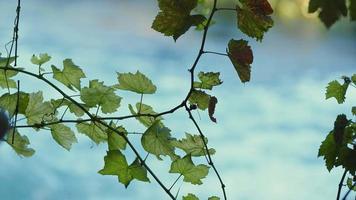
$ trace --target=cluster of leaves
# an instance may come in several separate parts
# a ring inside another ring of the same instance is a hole
[[[345,169],[345,172],[348,172],[350,176],[347,181],[349,189],[356,191],[355,182],[356,184],[356,122],[351,119],[348,119],[345,114],[341,114],[337,116],[335,121],[333,130],[330,132],[320,146],[318,155],[324,158],[327,169],[330,171],[335,167],[341,167]],[[343,84],[336,80],[330,82],[327,87],[326,95],[326,99],[335,98],[339,104],[345,103],[346,94],[349,87],[351,86],[356,87],[356,73],[351,77],[343,77]],[[354,117],[356,116],[356,106],[351,107],[351,112]]]
[[[327,28],[330,28],[335,22],[339,20],[341,16],[345,16],[349,15],[351,21],[355,21],[356,19],[356,0],[348,0],[348,5],[346,0],[310,0],[308,9],[309,13],[319,12],[319,16],[320,20],[324,23]]]
[[[206,15],[197,13],[199,3],[204,1],[192,0],[157,0],[160,10],[153,22],[152,28],[157,31],[176,40],[194,26],[204,31],[201,48],[194,64],[189,70],[191,74],[191,87],[183,103],[169,111],[158,113],[149,105],[143,103],[143,95],[155,94],[157,88],[151,80],[141,72],[131,73],[117,73],[117,83],[113,85],[107,85],[98,79],[90,80],[88,85],[81,85],[86,77],[84,71],[70,59],[64,59],[62,68],[54,65],[47,67],[52,58],[48,54],[32,55],[31,62],[38,67],[38,74],[9,65],[14,62],[16,57],[0,58],[0,87],[8,89],[0,98],[0,121],[1,125],[0,136],[21,156],[28,157],[34,154],[35,150],[29,147],[31,141],[24,135],[20,134],[21,128],[33,128],[34,131],[47,130],[58,144],[69,151],[73,144],[77,143],[76,135],[81,132],[96,144],[106,143],[108,147],[103,169],[99,170],[99,174],[115,176],[126,188],[134,180],[146,182],[150,182],[149,173],[173,199],[177,199],[170,192],[171,188],[166,188],[152,172],[142,157],[129,138],[130,134],[124,127],[117,123],[124,119],[134,118],[147,129],[141,136],[141,144],[147,155],[155,155],[158,160],[168,159],[171,163],[169,173],[179,174],[179,178],[174,183],[182,176],[184,181],[196,185],[201,185],[212,167],[217,175],[223,189],[224,199],[226,199],[225,187],[218,172],[211,159],[211,155],[215,155],[215,150],[207,146],[208,140],[201,131],[191,112],[196,109],[207,110],[210,118],[213,122],[218,122],[214,115],[218,98],[206,93],[222,83],[219,72],[201,72],[197,75],[199,80],[195,80],[195,70],[202,54],[207,53],[204,48],[209,26],[214,23],[213,17],[216,11],[227,10],[236,12],[237,26],[239,30],[257,41],[262,41],[264,35],[274,24],[270,16],[274,12],[267,0],[242,0],[233,8],[217,8],[217,0],[214,0],[213,7]],[[242,83],[250,81],[251,77],[251,65],[253,61],[253,54],[247,40],[241,39],[237,40],[231,39],[227,46],[226,54],[219,53],[229,57]],[[190,118],[197,128],[198,134],[186,133],[184,138],[176,138],[164,123],[163,115],[172,113],[179,108],[186,108]],[[19,73],[31,76],[44,82],[62,95],[59,99],[45,99],[42,91],[28,93],[20,90],[14,78]],[[134,105],[129,104],[128,108],[132,116],[107,117],[107,115],[114,116],[120,107],[123,97],[118,95],[124,91],[134,92],[141,100]],[[131,161],[127,160],[125,152],[128,145],[137,157]],[[182,198],[186,200],[195,200],[199,198],[190,193]],[[197,157],[205,157],[209,165],[197,163]],[[211,196],[208,200],[219,200],[218,196]],[[15,121],[18,115],[26,120]],[[56,80],[58,84],[53,84],[51,80]],[[52,79],[47,76],[52,73]],[[10,93],[15,88],[17,92]],[[75,127],[68,124],[75,123]]]

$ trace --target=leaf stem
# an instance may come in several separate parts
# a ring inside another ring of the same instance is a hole
[[[340,200],[341,190],[342,189],[344,180],[347,173],[347,172],[346,168],[339,183],[338,188],[337,196],[336,200]]]

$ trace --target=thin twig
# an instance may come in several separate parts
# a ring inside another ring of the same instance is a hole
[[[17,84],[18,85],[16,105],[15,112],[14,127],[16,127],[17,119],[19,108],[19,103],[20,87],[20,82],[18,79]],[[14,144],[15,130],[17,129],[13,128],[12,139],[12,144]]]
[[[344,180],[347,173],[347,172],[346,168],[339,183],[338,188],[337,196],[336,200],[340,200],[341,190],[342,189]]]

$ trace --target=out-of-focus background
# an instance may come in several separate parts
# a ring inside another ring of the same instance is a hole
[[[247,38],[254,49],[254,59],[251,83],[241,84],[229,60],[225,57],[213,55],[204,56],[198,66],[198,71],[220,71],[224,83],[212,93],[219,98],[216,114],[218,124],[211,123],[204,112],[195,113],[203,130],[209,138],[209,145],[218,151],[213,157],[227,186],[227,192],[230,200],[286,200],[318,200],[335,199],[337,187],[342,171],[334,170],[330,173],[326,170],[323,159],[317,158],[318,147],[333,125],[336,115],[342,113],[350,115],[350,106],[356,102],[355,89],[351,90],[344,105],[338,105],[335,100],[324,100],[325,86],[330,81],[356,72],[356,26],[347,19],[341,20],[328,31],[315,16],[307,13],[308,0],[269,0],[275,9],[275,26],[266,34],[262,43],[249,39],[237,30],[234,12],[219,12],[216,19],[217,24],[212,26],[208,36],[207,49],[224,53],[229,39]],[[29,62],[32,54],[48,52],[53,58],[51,63],[60,66],[63,59],[70,58],[87,72],[88,78],[104,80],[106,84],[114,84],[116,80],[115,72],[141,71],[149,76],[158,87],[157,94],[145,97],[144,102],[153,106],[156,111],[162,111],[181,102],[189,87],[188,68],[197,54],[202,32],[191,30],[176,42],[152,30],[150,26],[158,10],[156,1],[120,0],[95,1],[69,0],[55,1],[37,0],[23,1],[20,23],[19,58],[20,66],[33,71],[38,70]],[[106,145],[96,146],[83,135],[77,134],[79,143],[73,146],[71,152],[67,152],[55,143],[48,131],[37,132],[29,130],[22,132],[30,138],[32,147],[36,149],[36,154],[30,158],[20,158],[4,143],[0,144],[0,199],[30,200],[123,199],[169,199],[156,183],[150,184],[133,182],[127,190],[113,178],[95,173],[102,168]],[[10,40],[16,6],[14,1],[2,0],[0,4],[0,52],[5,53],[4,44]],[[179,182],[174,191],[180,187],[180,194],[193,192],[204,198],[213,195],[222,196],[216,176],[212,172],[201,187],[195,187]],[[176,137],[181,137],[185,132],[196,133],[184,111],[167,117],[165,123]],[[60,96],[38,81],[19,76],[22,80],[22,88],[32,91],[43,89],[47,98]],[[156,173],[162,176],[165,184],[170,185],[177,176],[167,174],[168,167],[165,162],[156,161],[150,156],[148,160]],[[127,104],[138,102],[140,97],[121,91],[124,100],[118,114],[128,114]],[[133,120],[122,123],[130,131],[144,131],[143,127]],[[135,143],[139,146],[139,136],[132,136]],[[228,7],[233,4],[227,0],[223,6]]]

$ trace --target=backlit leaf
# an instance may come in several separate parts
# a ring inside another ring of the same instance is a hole
[[[39,124],[47,119],[49,117],[46,115],[51,115],[53,111],[52,103],[48,102],[43,102],[43,98],[42,91],[38,91],[40,92],[29,94],[29,98],[28,105],[25,111],[25,116],[27,117],[27,121],[28,125]]]
[[[117,133],[109,129],[107,129],[108,139],[108,146],[110,151],[113,150],[123,150],[126,148],[126,144],[127,144],[124,138]],[[127,131],[122,127],[121,126],[117,127],[116,127],[114,123],[111,122],[110,125],[112,127],[116,130],[125,135],[127,135]]]
[[[209,171],[209,167],[205,165],[202,164],[195,166],[192,160],[190,155],[186,155],[185,157],[177,159],[176,160],[172,162],[171,167],[169,172],[172,173],[177,173],[182,174],[184,178],[183,181],[191,183],[197,185],[201,185],[202,183],[201,179],[205,178],[207,175]]]
[[[344,102],[345,100],[345,95],[348,88],[349,84],[350,83],[346,82],[345,83],[341,85],[338,81],[334,80],[335,81],[330,82],[327,87],[326,95],[326,99],[328,99],[334,97],[337,101],[340,104]]]
[[[207,109],[209,105],[210,95],[206,94],[204,91],[198,90],[193,90],[189,98],[190,105],[191,104],[196,104],[200,110],[206,110]]]
[[[76,89],[80,91],[81,89],[81,79],[86,77],[84,73],[80,67],[74,64],[72,60],[70,59],[65,59],[63,62],[63,69],[62,71],[55,66],[54,65],[50,66],[52,67],[53,74],[53,78],[60,82],[66,86],[70,89],[74,91]]]
[[[326,166],[329,171],[334,167],[336,160],[337,154],[337,150],[335,142],[333,137],[333,133],[331,131],[326,138],[322,143],[319,149],[318,157],[324,157],[325,162]]]
[[[204,143],[200,135],[192,135],[188,133],[186,133],[186,138],[184,138],[180,140],[175,140],[171,142],[174,147],[181,149],[187,153],[185,154],[189,154],[192,156],[203,156],[207,154],[205,148]],[[209,152],[212,156],[215,152],[215,150],[211,148],[210,147]],[[206,138],[205,137],[205,142],[208,143],[208,139]]]
[[[4,109],[8,112],[10,117],[12,117],[13,116],[16,109],[17,97],[17,93],[16,93],[9,95],[9,93],[6,93],[0,97],[0,107]],[[28,94],[24,92],[20,92],[19,95],[19,108],[18,113],[21,114],[25,114],[26,109],[28,105],[29,99],[29,94]]]
[[[167,36],[172,36],[175,41],[183,34],[188,31],[191,26],[197,26],[203,23],[207,19],[202,15],[190,15],[191,11],[197,6],[197,0],[179,0],[181,1],[173,0],[158,0],[159,4],[160,11],[156,17],[152,25],[152,28],[157,31],[162,33]]]
[[[152,94],[156,92],[156,86],[153,84],[151,80],[146,77],[145,75],[138,71],[135,74],[131,73],[117,73],[118,75],[118,80],[119,84],[117,87],[118,89],[131,91],[140,94]]]
[[[41,66],[42,65],[47,62],[51,59],[51,56],[50,56],[46,53],[42,54],[39,54],[39,56],[33,55],[31,59],[31,61],[33,64]]]
[[[10,130],[6,141],[14,150],[19,156],[29,157],[33,155],[35,152],[35,150],[31,148],[27,147],[30,143],[28,138],[26,137],[28,136],[21,136],[16,129],[13,139],[13,137],[12,130]],[[12,144],[12,140],[14,141]]]
[[[250,81],[251,73],[251,65],[253,61],[253,54],[250,46],[248,46],[248,42],[244,40],[237,40],[231,39],[228,44],[228,48],[227,52],[230,59],[234,67],[237,72],[240,79],[243,83]]]
[[[160,156],[166,156],[166,155],[170,156],[173,160],[177,157],[174,152],[174,146],[172,146],[171,142],[174,138],[171,138],[170,130],[166,127],[163,126],[159,121],[155,121],[145,132],[142,137],[141,140],[142,145],[145,150],[150,153],[157,156],[158,159],[161,159]]]
[[[55,141],[64,148],[69,151],[70,150],[73,143],[77,143],[77,140],[73,131],[68,127],[62,124],[55,124],[50,126],[52,136]]]
[[[208,200],[220,200],[220,198],[216,196],[211,196],[213,197],[209,197]]]
[[[267,0],[240,0],[241,6],[237,6],[238,27],[242,32],[251,37],[256,39],[258,41],[262,41],[265,32],[267,32],[273,25],[273,21],[270,16],[273,12],[272,8]]]
[[[192,193],[188,193],[187,196],[183,196],[183,200],[199,200],[199,198],[193,194]]]
[[[136,112],[130,103],[129,105],[129,109],[132,115],[136,115],[140,109],[140,114],[153,114],[151,115],[157,114],[153,109],[151,106],[144,104],[137,103],[136,106],[136,110],[137,110]],[[142,124],[147,127],[149,127],[157,120],[159,121],[163,119],[162,117],[158,117],[155,119],[154,117],[146,116],[142,116],[140,117],[136,117],[137,120]]]
[[[101,142],[105,142],[107,139],[107,134],[105,133],[106,127],[103,126],[103,125],[92,122],[90,123],[80,123],[76,125],[78,132],[82,133],[86,135],[93,141],[97,144],[98,144]]]
[[[194,88],[202,89],[206,89],[211,90],[214,86],[218,86],[218,85],[222,84],[222,82],[219,77],[220,75],[220,73],[219,72],[213,73],[215,72],[211,72],[203,73],[205,72],[200,72],[198,75],[200,82],[194,82]]]
[[[133,179],[139,180],[145,182],[150,182],[147,176],[147,172],[145,168],[141,165],[138,159],[135,160],[132,164],[128,165],[127,161],[124,155],[118,150],[113,150],[111,151],[107,151],[107,154],[104,159],[105,161],[105,165],[103,169],[98,172],[99,173],[103,175],[111,175],[118,176],[118,180],[127,187]]]
[[[87,105],[87,106],[92,107],[100,106],[103,113],[111,113],[115,112],[120,105],[121,99],[121,97],[120,97],[115,94],[115,90],[113,87],[109,87],[104,85],[103,82],[99,82],[98,80],[91,80],[89,84],[89,87],[85,87],[81,90],[80,95],[81,100]]]
[[[64,107],[68,107],[70,112],[74,114],[78,117],[80,117],[84,115],[84,111],[79,107],[75,104],[66,99],[59,99],[53,100],[52,98],[51,103],[54,108]],[[80,104],[87,110],[89,110],[88,106],[84,105],[86,104]]]

